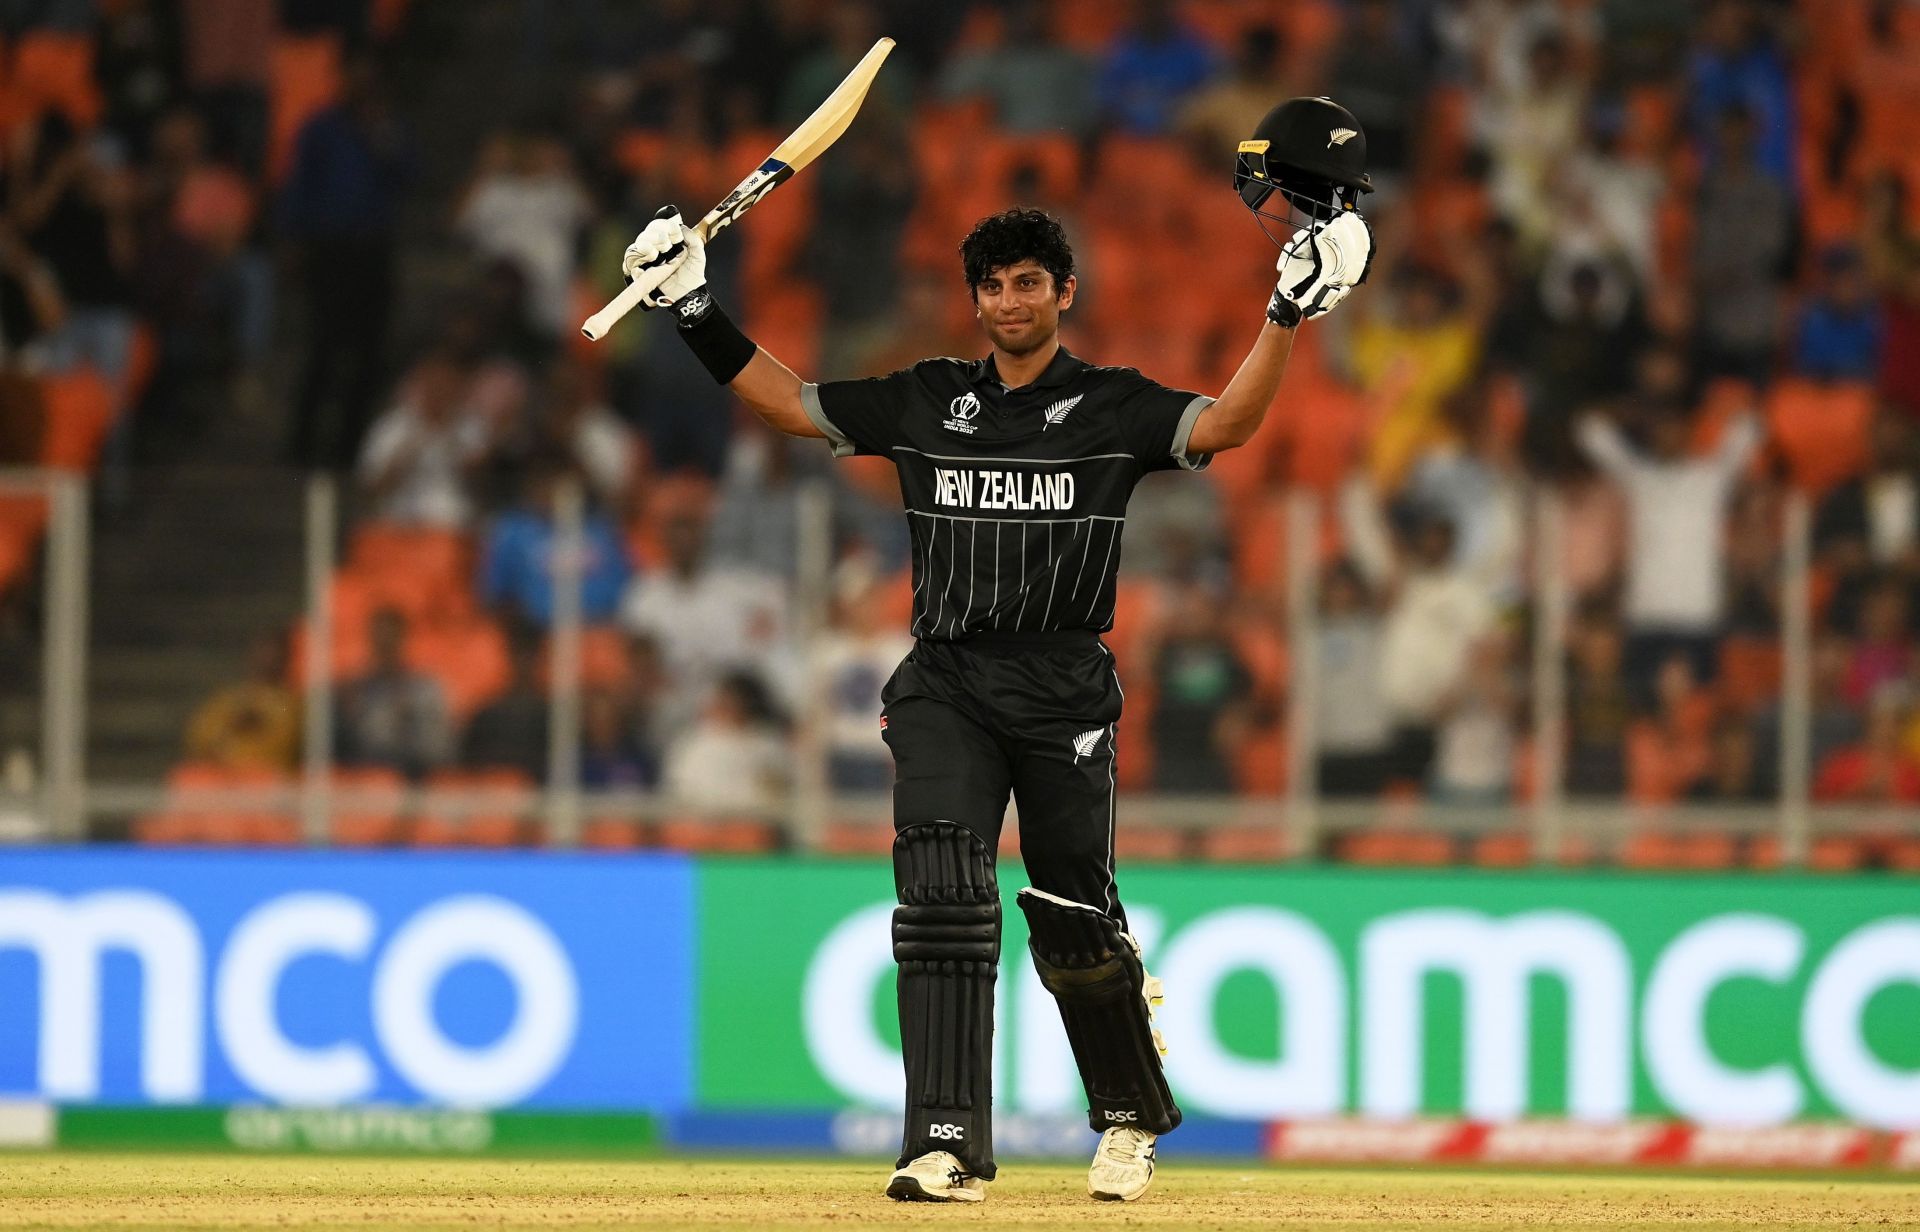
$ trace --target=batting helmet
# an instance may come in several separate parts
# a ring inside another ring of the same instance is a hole
[[[1373,191],[1366,170],[1366,137],[1355,116],[1326,97],[1298,97],[1281,102],[1262,119],[1251,138],[1239,144],[1234,180],[1240,198],[1256,215],[1295,227],[1334,217],[1341,210],[1355,208],[1359,193]],[[1277,189],[1287,211],[1274,213],[1264,207]]]

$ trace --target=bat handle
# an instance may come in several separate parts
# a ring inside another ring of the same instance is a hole
[[[596,342],[604,338],[613,325],[641,304],[642,298],[658,287],[671,271],[671,266],[664,265],[640,271],[633,282],[624,288],[613,300],[583,323],[581,329],[584,336]]]

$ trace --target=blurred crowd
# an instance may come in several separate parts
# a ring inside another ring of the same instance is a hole
[[[1287,628],[1288,491],[1317,497],[1316,776],[1323,796],[1504,804],[1532,791],[1527,646],[1545,564],[1570,588],[1565,785],[1575,797],[1760,803],[1780,790],[1783,566],[1789,508],[1811,508],[1815,799],[1920,805],[1920,6],[1895,0],[1122,0],[657,0],[637,7],[560,2],[516,8],[524,118],[461,150],[436,145],[391,104],[376,52],[405,5],[38,3],[16,46],[74,27],[92,39],[96,110],[45,106],[8,161],[0,320],[13,366],[87,365],[142,400],[129,440],[193,423],[194,390],[256,364],[274,305],[263,240],[285,241],[308,310],[286,429],[290,457],[352,477],[364,511],[335,584],[340,755],[412,778],[501,767],[543,775],[557,493],[570,478],[586,492],[584,777],[589,786],[655,787],[717,811],[776,809],[788,789],[796,718],[824,695],[833,787],[884,789],[889,767],[876,727],[879,687],[905,648],[906,550],[890,468],[771,435],[714,385],[657,318],[636,314],[599,345],[581,341],[576,323],[619,288],[619,250],[663,202],[693,216],[726,193],[884,32],[901,41],[848,135],[711,248],[710,279],[750,335],[811,380],[882,372],[928,355],[981,352],[953,249],[975,217],[1018,201],[1055,211],[1076,244],[1082,289],[1064,338],[1077,353],[1205,392],[1221,388],[1256,331],[1275,255],[1229,189],[1235,143],[1282,97],[1327,93],[1366,127],[1378,257],[1366,288],[1300,337],[1281,401],[1258,439],[1208,471],[1143,484],[1131,522],[1115,633],[1135,736],[1120,746],[1124,788],[1266,796],[1286,790],[1289,688],[1304,645]],[[424,337],[398,337],[400,221],[426,164],[470,158],[456,198],[426,203],[458,241],[465,276]],[[299,733],[284,645],[194,724],[191,758],[293,765]],[[803,642],[794,617],[800,495],[816,479],[833,490],[831,614],[824,637]],[[247,39],[311,33],[335,55],[328,87],[294,124]],[[152,44],[162,23],[183,49],[163,89]],[[255,741],[262,706],[284,712],[275,740]],[[152,373],[128,359],[149,332]]]

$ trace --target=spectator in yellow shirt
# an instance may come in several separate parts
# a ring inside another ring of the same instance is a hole
[[[267,769],[291,772],[299,762],[302,732],[300,699],[287,681],[288,654],[285,636],[271,635],[258,640],[250,652],[250,674],[248,679],[225,686],[201,704],[188,725],[187,750],[189,758],[236,769]]]

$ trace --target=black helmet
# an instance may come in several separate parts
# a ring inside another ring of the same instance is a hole
[[[1257,215],[1294,226],[1334,217],[1341,210],[1355,208],[1359,193],[1373,191],[1366,170],[1366,136],[1352,113],[1325,97],[1298,97],[1281,102],[1262,119],[1251,138],[1239,144],[1234,181],[1241,199]],[[1277,214],[1261,208],[1277,188],[1289,210]]]

